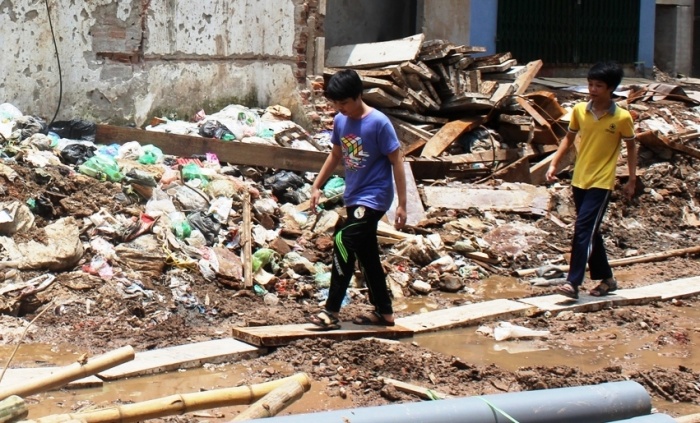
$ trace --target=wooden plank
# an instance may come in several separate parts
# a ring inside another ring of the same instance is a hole
[[[549,137],[540,141],[550,144],[558,144],[559,139],[553,131],[549,122],[525,99],[521,97],[516,97],[516,102],[539,124],[545,129],[545,134]]]
[[[479,324],[484,321],[508,316],[521,315],[533,309],[531,305],[504,299],[486,301],[452,308],[433,311],[396,319],[396,324],[418,333],[436,331]]]
[[[453,396],[420,386],[385,377],[381,377],[377,378],[384,383],[393,386],[399,391],[411,394],[423,399],[428,400],[441,399],[454,398]]]
[[[438,81],[439,77],[431,70],[426,66],[421,66],[418,64],[411,62],[405,62],[399,65],[405,74],[415,74],[423,79],[427,80]]]
[[[483,123],[483,117],[477,117],[473,118],[455,120],[447,123],[428,141],[421,154],[422,157],[436,157],[440,155],[457,139],[464,133],[470,131],[479,126]]]
[[[408,134],[405,137],[406,141],[411,140],[423,139],[426,141],[430,139],[433,135],[433,134],[416,126],[410,123],[393,116],[388,116],[390,120],[396,129],[398,134],[399,130],[403,132],[410,133],[410,137]]]
[[[530,84],[537,74],[542,67],[543,63],[540,59],[535,61],[529,62],[526,66],[526,71],[521,75],[516,78],[515,83],[517,87],[515,94],[518,95],[523,95],[526,91]]]
[[[8,368],[0,382],[0,389],[5,389],[11,386],[21,384],[34,379],[48,377],[59,371],[64,371],[65,369],[61,367],[39,367],[35,368]],[[70,389],[79,389],[99,387],[103,386],[103,381],[98,377],[93,375],[70,382],[66,385],[61,387],[57,387],[51,390]]]
[[[431,82],[436,82],[440,81],[440,75],[428,66],[423,62],[418,62],[417,65],[422,69],[425,74],[429,74],[431,78],[429,78]]]
[[[318,331],[313,324],[296,324],[273,326],[247,327],[233,327],[233,337],[249,344],[261,347],[273,347],[286,345],[296,340],[312,338],[317,339],[323,338],[337,341],[362,339],[368,337],[374,337],[388,339],[399,339],[413,336],[413,331],[399,325],[391,327],[369,326],[356,325],[351,322],[341,322],[341,329],[330,331]]]
[[[549,156],[534,165],[530,169],[531,184],[536,185],[542,185],[546,183],[546,174],[555,154],[550,154]],[[575,162],[576,154],[576,149],[575,145],[572,145],[564,156],[560,159],[559,166],[559,171],[564,170]]]
[[[253,267],[252,246],[253,242],[252,231],[251,200],[250,194],[246,189],[244,197],[242,215],[243,223],[240,236],[241,250],[241,260],[243,264],[244,282],[244,286],[248,289],[253,289]]]
[[[380,107],[398,107],[402,104],[402,100],[387,93],[381,88],[372,88],[363,90],[363,99],[369,104],[373,106]]]
[[[579,293],[579,299],[576,303],[567,297],[558,294],[521,299],[519,301],[536,307],[542,312],[548,311],[555,312],[569,310],[576,312],[596,311],[614,306],[636,305],[645,304],[658,301],[693,296],[700,293],[700,277],[690,277],[629,289],[620,289],[604,297],[596,297],[588,295],[588,289],[582,289]]]
[[[511,52],[506,52],[502,53],[498,53],[484,56],[477,57],[473,60],[480,65],[478,66],[485,65],[498,65],[510,60],[513,58]]]
[[[471,93],[463,93],[461,97],[457,98],[444,99],[441,107],[441,111],[448,112],[468,112],[473,113],[490,111],[494,105],[488,98],[489,97],[479,93],[474,93],[477,97],[469,97],[466,95]]]
[[[152,144],[159,148],[166,154],[185,157],[210,153],[216,154],[220,161],[233,164],[268,167],[288,170],[317,172],[322,166],[326,159],[328,153],[258,144],[241,143],[193,136],[171,134],[154,131],[148,131],[140,129],[107,125],[97,125],[96,142],[102,144],[109,144],[114,143],[123,144],[130,141],[137,141],[143,145]],[[344,169],[340,164],[335,173],[344,174]]]
[[[407,95],[406,91],[390,81],[385,79],[368,77],[361,77],[360,78],[365,88],[381,88],[385,91],[393,95],[400,97],[406,97]]]
[[[390,78],[392,75],[392,70],[389,68],[382,68],[380,69],[369,69],[365,70],[361,69],[354,69],[360,77],[383,78]],[[338,68],[324,68],[323,72],[325,77],[329,77],[344,69]]]
[[[625,298],[638,298],[642,296],[651,297],[658,297],[662,300],[669,300],[675,298],[680,298],[700,294],[700,277],[696,276],[671,281],[629,289],[622,289],[615,292],[617,296]]]
[[[525,97],[535,103],[539,112],[549,121],[557,121],[562,117],[567,114],[567,111],[559,104],[555,94],[547,91],[539,91],[528,93]]]
[[[497,171],[492,174],[493,179],[498,179],[507,182],[514,182],[531,183],[530,166],[528,157],[522,157],[509,165]]]
[[[494,152],[490,150],[488,151],[475,152],[471,153],[445,156],[444,159],[451,162],[456,165],[461,164],[467,164],[500,161],[498,162],[517,160],[520,156],[520,149],[512,149],[498,149]]]
[[[524,74],[527,70],[526,66],[522,65],[523,66],[514,66],[506,72],[500,73],[492,73],[488,74],[488,79],[503,81],[514,81],[520,76]]]
[[[435,117],[431,116],[426,116],[404,110],[394,109],[382,109],[380,110],[386,114],[402,118],[409,121],[423,123],[447,124],[450,120],[446,118]]]
[[[230,338],[220,339],[159,349],[140,352],[136,352],[134,360],[107,370],[99,374],[102,379],[112,380],[144,375],[162,373],[179,369],[200,367],[204,364],[220,363],[252,358],[264,352],[258,348]]]
[[[452,164],[448,161],[435,158],[411,157],[405,157],[406,161],[410,163],[414,175],[416,180],[429,180],[444,179],[449,171]]]
[[[469,185],[457,186],[424,186],[425,206],[465,210],[473,207],[479,210],[488,211],[519,212],[527,212],[542,215],[549,211],[551,206],[551,195],[545,187],[538,187],[526,184],[511,184],[505,183],[492,189]]]
[[[418,34],[413,36],[401,39],[383,42],[359,44],[348,45],[332,47],[329,52],[326,61],[327,67],[338,67],[342,68],[353,67],[363,68],[380,66],[414,60],[418,55],[422,44],[424,40],[424,34]]]
[[[493,94],[490,98],[490,101],[497,105],[502,101],[511,96],[515,92],[515,88],[514,84],[506,83],[507,84],[501,83]]]
[[[482,74],[493,73],[500,73],[505,72],[510,69],[517,64],[517,60],[513,59],[505,62],[501,64],[488,66],[481,66],[477,61],[468,69],[473,70],[481,70]]]

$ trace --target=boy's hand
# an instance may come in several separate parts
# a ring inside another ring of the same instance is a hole
[[[317,214],[317,206],[321,195],[321,191],[319,188],[313,187],[312,188],[310,200],[310,207],[311,211],[313,214]]]
[[[631,200],[633,198],[636,191],[636,181],[631,178],[630,178],[623,188],[623,193],[624,195],[627,200]]]
[[[397,230],[401,229],[405,226],[407,218],[407,214],[404,207],[400,206],[397,206],[395,214],[395,221],[394,225]]]
[[[553,182],[559,179],[556,176],[556,169],[554,166],[550,166],[547,171],[546,174],[546,178],[547,182]]]

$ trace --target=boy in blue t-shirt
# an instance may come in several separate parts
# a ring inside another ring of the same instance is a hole
[[[354,323],[364,325],[394,326],[393,308],[380,258],[376,232],[379,221],[391,205],[394,196],[392,174],[396,185],[398,200],[395,222],[396,229],[402,228],[406,221],[406,181],[399,141],[391,123],[385,115],[364,103],[361,96],[363,88],[359,75],[354,70],[344,70],[332,75],[323,94],[339,113],[335,117],[332,138],[332,150],[313,183],[310,209],[315,212],[323,185],[342,161],[346,170],[344,200],[347,212],[347,221],[335,232],[331,283],[324,310],[306,319],[322,330],[340,329],[338,315],[357,261],[364,276],[369,293],[369,299],[375,309],[372,314],[355,319]]]

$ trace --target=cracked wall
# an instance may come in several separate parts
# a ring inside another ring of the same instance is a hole
[[[307,22],[316,20],[319,2],[312,0],[214,0],[203,2],[185,2],[173,0],[94,0],[87,2],[72,0],[49,0],[62,71],[63,93],[58,119],[83,118],[118,124],[128,123],[145,124],[153,115],[174,114],[185,119],[203,107],[209,114],[232,102],[261,107],[273,104],[282,104],[296,112],[300,110],[297,88],[306,78],[306,63],[311,59],[315,30],[309,30]],[[0,62],[0,102],[12,103],[25,113],[51,118],[59,100],[59,74],[44,0],[0,0],[0,39],[5,56]]]

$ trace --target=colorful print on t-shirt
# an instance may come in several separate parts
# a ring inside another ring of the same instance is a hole
[[[354,134],[348,134],[340,138],[344,147],[343,152],[343,157],[345,166],[347,170],[354,171],[363,168],[365,160],[369,155],[364,152],[363,149],[362,138]]]

